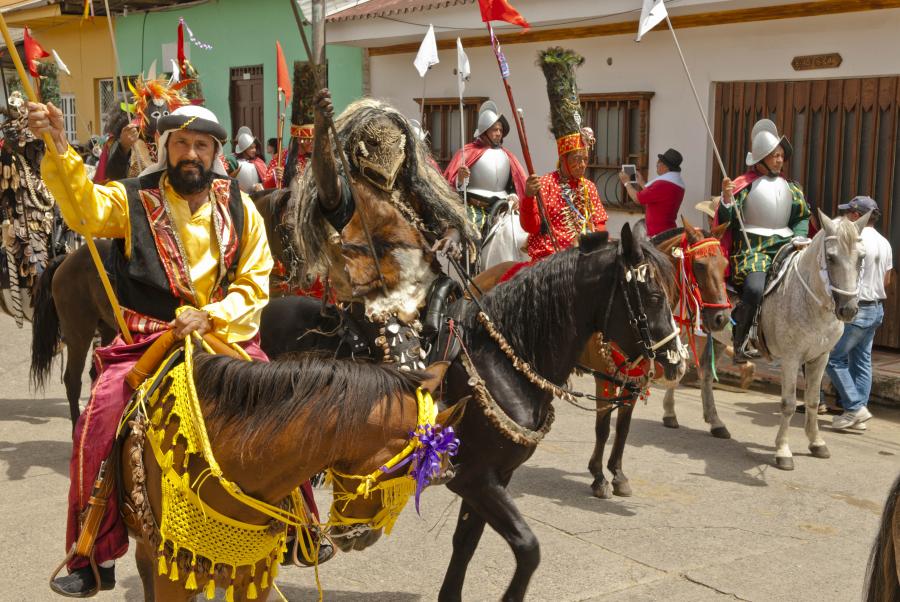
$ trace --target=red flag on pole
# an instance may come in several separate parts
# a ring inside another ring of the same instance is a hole
[[[184,23],[183,19],[180,19],[177,29],[177,55],[178,67],[181,77],[187,77],[186,66],[186,57],[184,43]]]
[[[531,26],[520,13],[509,4],[508,0],[478,0],[481,12],[483,22],[498,21],[504,21],[527,29]]]
[[[26,26],[24,29],[24,50],[27,67],[31,75],[35,77],[39,77],[36,60],[51,56],[39,43],[30,36],[29,30]]]
[[[277,87],[284,95],[286,103],[290,102],[292,94],[292,87],[290,75],[280,43],[276,40],[277,62]]]

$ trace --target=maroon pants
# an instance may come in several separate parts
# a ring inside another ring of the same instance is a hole
[[[77,421],[73,437],[73,452],[70,464],[70,487],[69,491],[66,542],[67,552],[78,538],[80,526],[79,517],[86,507],[101,464],[110,455],[118,425],[125,407],[132,393],[124,378],[144,352],[160,334],[133,334],[133,344],[127,344],[118,336],[109,346],[96,349],[95,360],[98,376],[93,386],[89,403]],[[118,558],[125,554],[128,548],[127,530],[120,516],[117,496],[114,491],[108,500],[105,516],[100,526],[94,549],[94,557],[98,563]],[[258,337],[241,345],[248,354],[257,361],[269,361],[258,344]],[[67,565],[70,571],[87,566],[89,560],[77,556]]]

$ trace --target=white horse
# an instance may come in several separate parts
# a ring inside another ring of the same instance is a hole
[[[806,409],[805,428],[811,454],[819,458],[829,458],[830,453],[819,433],[817,419],[821,382],[829,354],[843,333],[843,323],[853,321],[858,310],[858,287],[864,249],[860,235],[869,218],[868,214],[855,222],[842,219],[831,220],[819,210],[819,218],[822,228],[805,249],[797,252],[786,274],[762,300],[759,323],[769,355],[781,361],[781,422],[776,439],[775,466],[784,470],[793,470],[794,464],[788,441],[788,428],[796,407],[796,385],[800,366],[804,366],[806,383],[804,403]],[[699,374],[704,417],[715,437],[730,438],[727,428],[717,414],[713,392],[713,380],[708,346],[704,346]],[[664,425],[677,428],[678,424],[674,409],[674,391],[667,391],[664,401]],[[715,358],[723,356],[725,344],[715,340]]]

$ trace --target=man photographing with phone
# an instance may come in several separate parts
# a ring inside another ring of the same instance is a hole
[[[656,177],[645,183],[639,171],[635,170],[634,175],[636,182],[632,181],[631,176],[626,169],[633,166],[624,165],[619,177],[630,199],[646,208],[645,216],[648,234],[652,236],[676,227],[676,219],[684,197],[685,187],[681,174],[682,155],[675,149],[670,148],[658,156],[656,168]]]

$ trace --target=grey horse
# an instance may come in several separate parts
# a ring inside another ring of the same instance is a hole
[[[770,356],[781,361],[781,422],[776,439],[775,467],[791,471],[794,467],[793,457],[788,443],[788,428],[796,407],[796,388],[798,372],[802,364],[805,370],[806,385],[804,399],[806,409],[805,428],[811,454],[819,458],[829,458],[830,453],[819,433],[817,419],[821,382],[829,353],[843,333],[843,322],[852,322],[858,310],[858,284],[864,251],[860,235],[869,218],[868,214],[853,222],[843,219],[831,220],[819,210],[818,216],[822,227],[806,248],[798,252],[787,273],[763,300],[759,321]],[[699,373],[704,420],[710,425],[712,436],[729,439],[730,433],[716,412],[709,347],[704,344]],[[663,425],[674,428],[679,427],[674,408],[674,387],[665,393]],[[715,359],[724,356],[725,342],[717,338],[727,336],[729,329],[715,334]]]

